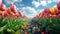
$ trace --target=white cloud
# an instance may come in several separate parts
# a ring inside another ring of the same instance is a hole
[[[22,9],[25,13],[30,14],[35,14],[36,12],[37,11],[33,8],[29,7],[23,7]]]
[[[60,2],[60,0],[57,1]]]
[[[53,0],[53,2],[58,2],[58,0]]]
[[[46,2],[51,3],[53,2],[50,0]]]
[[[60,0],[51,0],[54,2],[60,2]]]
[[[22,2],[22,0],[3,0],[8,4],[12,4],[16,2]]]
[[[30,18],[31,18],[36,15],[36,10],[34,8],[30,7],[26,6],[28,7],[23,7],[22,10],[23,13]]]
[[[39,7],[40,3],[36,1],[33,1],[32,3],[35,7]]]
[[[39,3],[43,6],[46,6],[47,4],[47,2],[46,1],[42,1]]]
[[[36,8],[40,6],[40,5],[45,6],[47,5],[47,1],[45,0],[39,0],[37,1],[33,0],[32,3]],[[48,3],[51,3],[51,1],[48,1]]]
[[[46,6],[47,4],[51,4],[53,2],[59,2],[60,0],[37,0],[39,1],[33,0],[32,3],[36,8],[42,5],[42,6]]]

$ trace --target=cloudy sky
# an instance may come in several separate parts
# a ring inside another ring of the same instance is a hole
[[[6,5],[8,7],[11,5],[9,4],[14,4],[17,8],[15,9],[20,10],[21,10],[22,13],[29,17],[33,17],[38,13],[45,8],[50,8],[56,6],[57,4],[60,0],[2,0],[2,3]]]

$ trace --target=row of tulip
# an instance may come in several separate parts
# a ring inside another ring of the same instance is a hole
[[[6,6],[4,4],[0,4],[0,17],[12,17],[12,18],[17,17],[18,18],[19,17],[19,18],[28,18],[25,15],[21,13],[21,11],[19,10],[17,11],[16,6],[13,4],[11,4],[9,8],[6,8]],[[18,12],[18,13],[17,13]]]
[[[60,1],[57,5],[57,7],[50,8],[46,8],[33,18],[59,18],[60,16]]]

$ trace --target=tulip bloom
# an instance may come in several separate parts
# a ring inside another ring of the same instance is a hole
[[[58,10],[60,10],[60,1],[57,5]]]
[[[6,16],[10,15],[6,12],[4,12],[4,17],[8,17]]]
[[[5,10],[6,6],[4,4],[0,4],[0,10],[3,11]]]
[[[45,14],[46,13],[49,13],[50,9],[49,11],[49,8],[48,8],[44,9]]]
[[[13,15],[12,10],[11,12],[10,8],[6,8],[8,9],[6,10],[9,15]]]
[[[55,11],[54,9],[56,8],[50,8],[50,11],[53,15]]]
[[[11,11],[14,13],[16,13],[16,6],[12,4],[10,6]]]

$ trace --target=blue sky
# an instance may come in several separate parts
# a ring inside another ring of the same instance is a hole
[[[15,9],[20,10],[21,10],[22,13],[31,18],[33,17],[38,13],[45,8],[50,8],[56,6],[57,4],[60,0],[2,0],[2,3],[6,5],[7,8],[8,6],[9,8],[10,4],[14,4],[17,8]]]

